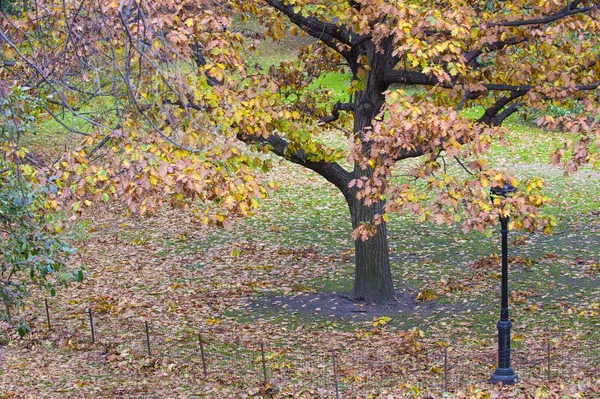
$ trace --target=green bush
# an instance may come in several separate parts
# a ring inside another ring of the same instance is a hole
[[[10,309],[22,305],[23,301],[34,287],[45,289],[54,296],[56,285],[65,285],[72,281],[81,281],[84,273],[80,270],[74,272],[67,270],[67,262],[73,250],[67,241],[61,226],[65,215],[52,209],[47,199],[57,192],[57,188],[50,180],[41,179],[36,168],[26,163],[27,151],[22,145],[23,133],[32,129],[42,100],[30,98],[27,88],[15,87],[6,96],[0,96],[0,156],[0,300],[4,305],[0,310],[0,315],[6,319],[10,318]],[[22,322],[18,331],[23,334],[27,331]]]
[[[0,11],[9,15],[13,15],[13,16],[21,14],[22,12],[31,10],[31,6],[28,0],[0,0]]]

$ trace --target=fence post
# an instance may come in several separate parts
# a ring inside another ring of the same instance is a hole
[[[46,297],[45,299],[45,306],[47,319],[48,329],[49,333],[51,330],[51,321],[49,311],[48,301]]]
[[[446,346],[444,349],[444,392],[448,392],[448,349]]]
[[[261,355],[264,380],[264,384],[267,385],[268,381],[266,365],[265,357],[264,344],[261,340],[260,342]]]
[[[551,341],[547,340],[547,378],[549,382],[551,379],[551,347],[550,342]]]
[[[332,350],[331,354],[333,365],[333,373],[335,392],[335,399],[339,399],[339,390],[338,383],[337,366],[335,354],[335,351]]]
[[[94,329],[92,312],[91,308],[88,308],[88,313],[90,324],[91,332],[92,344],[96,343],[95,342],[95,333]]]
[[[201,333],[198,334],[200,349],[201,355],[203,368],[203,372],[204,378],[207,378],[207,366],[205,358],[204,348],[203,344],[202,337]]]
[[[145,321],[146,343],[147,341],[147,351],[148,357],[151,357],[150,337],[149,334],[149,326],[147,321]]]

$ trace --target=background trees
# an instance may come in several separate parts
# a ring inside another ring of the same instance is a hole
[[[592,1],[552,2],[511,1],[498,4],[490,2],[288,1],[209,1],[159,2],[113,1],[65,3],[42,2],[22,17],[2,20],[3,59],[16,60],[16,65],[2,70],[2,79],[28,86],[45,101],[44,110],[64,126],[66,152],[47,162],[44,175],[57,181],[58,191],[48,199],[57,208],[69,204],[74,211],[94,202],[121,198],[133,212],[156,212],[165,201],[181,207],[196,206],[200,221],[228,226],[231,216],[248,214],[265,195],[267,183],[258,181],[253,172],[270,166],[265,151],[315,171],[337,187],[348,203],[355,237],[356,271],[353,298],[381,303],[393,301],[394,292],[389,265],[386,228],[389,213],[410,211],[437,223],[462,222],[465,229],[484,229],[503,212],[514,216],[514,228],[548,227],[549,220],[536,218],[536,207],[548,200],[538,192],[540,181],[521,182],[503,171],[490,169],[483,156],[492,143],[503,138],[500,126],[511,115],[560,106],[569,111],[559,118],[541,117],[538,123],[567,129],[576,135],[569,167],[596,160],[593,144],[598,135],[598,5]],[[278,41],[288,31],[318,39],[300,51],[297,59],[272,66],[258,65],[250,57],[257,35],[243,28],[248,17],[263,23],[265,36]],[[348,101],[336,102],[311,82],[331,70],[348,73]],[[519,187],[520,194],[509,200],[504,210],[491,209],[487,199],[488,187],[507,182]],[[398,182],[392,175],[395,163],[418,157],[407,178]],[[325,138],[332,130],[348,137],[351,149],[346,152]],[[471,119],[459,112],[468,106],[479,114]],[[14,150],[28,143],[11,143]]]

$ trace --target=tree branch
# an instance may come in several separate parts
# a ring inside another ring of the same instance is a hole
[[[506,118],[513,114],[518,110],[519,104],[514,103],[510,104],[513,101],[527,94],[528,91],[518,91],[512,92],[509,96],[505,96],[496,101],[492,106],[486,109],[484,114],[477,122],[489,125],[490,126],[500,126]],[[426,148],[416,148],[413,150],[405,150],[398,156],[394,158],[394,161],[398,161],[410,158],[415,158],[423,155],[430,151]],[[468,91],[467,91],[459,104],[458,111],[467,99],[475,96]],[[462,139],[457,140],[460,144],[464,144],[464,140]],[[508,108],[504,109],[507,104],[509,104]]]
[[[518,85],[496,84],[491,83],[483,85],[490,91],[528,91],[536,88],[536,86],[530,85]],[[584,85],[576,85],[574,88],[581,91],[588,91],[597,89],[600,85],[600,81],[592,84]]]
[[[360,41],[363,37],[356,34],[346,27],[342,28],[332,23],[326,23],[314,17],[306,17],[298,13],[295,13],[291,5],[286,5],[283,1],[273,0],[265,0],[268,4],[282,13],[293,23],[311,36],[321,41],[344,57],[350,64],[355,63],[355,60],[352,60],[352,53],[351,49],[345,46],[352,46],[355,40]]]
[[[62,101],[58,101],[51,98],[47,98],[46,101],[47,102],[51,104],[59,106],[64,108],[69,109],[69,108],[75,111],[80,111],[81,107],[79,106],[69,106],[66,102]]]
[[[433,86],[440,83],[436,76],[430,75],[425,74],[417,71],[401,70],[388,70],[385,76],[384,81],[386,85],[395,84],[422,85]],[[448,86],[449,89],[451,86]]]
[[[551,23],[566,17],[591,11],[600,7],[600,4],[581,8],[574,8],[580,5],[583,0],[575,0],[568,3],[566,7],[551,15],[544,17],[526,20],[501,22],[501,23],[492,24],[491,27],[497,26],[512,27],[516,27],[530,25],[538,25]]]
[[[166,99],[162,100],[163,104],[174,105],[175,105],[187,110],[188,108],[193,109],[199,111],[206,112],[207,109],[204,107],[195,103],[188,98],[185,102],[180,97],[179,99],[174,101],[172,100]]]
[[[350,6],[358,11],[360,11],[362,7],[362,6],[358,1],[352,0],[348,0],[348,2]]]
[[[527,94],[528,90],[523,91],[517,91],[511,92],[511,94],[507,96],[504,96],[496,101],[492,106],[486,109],[483,116],[479,118],[477,122],[485,124],[492,126],[498,126],[509,116],[516,111],[516,107],[514,110],[511,107],[516,104],[512,104],[507,110],[511,110],[510,114],[505,114],[505,112],[500,113],[504,107],[513,101]]]
[[[131,59],[127,45],[128,43],[141,57],[145,57],[142,51],[134,45],[135,41],[127,23],[129,12],[129,10],[126,11],[127,15],[123,14],[122,8],[120,6],[119,15],[125,32],[126,40],[127,38],[125,49],[125,68],[124,81],[134,106],[139,113],[159,136],[176,147],[192,153],[199,153],[203,151],[179,144],[161,130],[144,111],[144,107],[139,102],[136,96],[136,92],[133,87],[130,76],[131,67],[130,64]],[[172,89],[168,81],[161,74],[161,78],[170,89],[174,92],[177,92]],[[210,134],[215,132],[206,132]]]
[[[417,148],[415,149],[410,151],[406,150],[403,150],[399,156],[394,158],[394,161],[398,161],[407,159],[420,157],[426,153],[422,148]]]
[[[55,86],[47,73],[37,64],[24,55],[16,44],[11,41],[6,33],[0,28],[0,40],[4,42],[13,49],[16,55],[27,65],[32,68],[51,89],[55,93],[60,97],[63,106],[70,111],[72,115],[78,117],[94,126],[106,129],[102,124],[95,121],[80,114],[69,105],[62,91]],[[46,110],[52,115],[55,120],[65,127],[72,131],[73,130],[60,121],[56,116],[45,107]]]
[[[198,67],[202,67],[206,65],[206,60],[203,54],[203,46],[198,42],[196,41],[190,45],[192,52],[192,56],[196,63]],[[204,74],[207,81],[208,85],[212,87],[216,86],[220,86],[224,83],[209,75],[205,72]]]
[[[455,109],[457,112],[461,111],[464,105],[468,99],[475,98],[476,96],[477,95],[473,95],[468,89],[464,94],[459,103],[456,107]]]
[[[111,134],[107,134],[96,146],[93,147],[87,155],[86,158],[89,159],[98,151],[101,149],[107,144],[111,137]],[[120,128],[120,127],[121,126],[117,127]]]
[[[504,41],[499,41],[492,43],[487,43],[480,49],[470,51],[464,54],[465,64],[468,64],[476,60],[479,56],[485,52],[491,52],[495,51],[500,50],[508,46],[517,45],[527,41],[527,38],[520,38],[520,39],[514,36]]]
[[[342,193],[347,201],[353,200],[353,196],[348,186],[353,177],[351,173],[347,171],[337,163],[333,163],[322,161],[315,162],[308,160],[306,152],[302,149],[292,153],[286,150],[289,144],[283,137],[272,134],[266,138],[259,136],[253,136],[238,134],[237,139],[251,146],[253,144],[266,147],[274,154],[291,162],[302,166],[314,171],[336,186]]]
[[[30,152],[27,152],[24,157],[25,162],[26,162],[39,169],[45,166],[45,162],[40,158],[34,154]]]
[[[325,117],[320,120],[320,123],[323,124],[330,123],[339,119],[339,111],[344,111],[353,112],[355,111],[355,107],[353,103],[343,103],[337,102],[334,106],[334,107],[330,116]]]
[[[504,121],[506,119],[516,112],[518,111],[520,104],[518,103],[511,103],[507,108],[492,119],[490,123],[491,126],[500,126]]]

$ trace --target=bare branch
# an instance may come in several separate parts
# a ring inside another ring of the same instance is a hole
[[[105,146],[108,141],[110,140],[111,136],[110,134],[103,137],[103,139],[94,147],[93,147],[87,155],[86,158],[89,159],[98,151]]]
[[[476,175],[472,172],[471,172],[457,156],[454,156],[454,158],[461,167],[469,174],[473,176]]]
[[[29,163],[31,165],[39,169],[45,166],[45,162],[34,154],[30,152],[27,152],[24,157],[25,162]]]
[[[17,56],[36,72],[41,78],[52,90],[55,93],[59,96],[62,101],[62,105],[72,113],[72,115],[79,117],[86,122],[103,129],[111,130],[105,126],[80,114],[72,107],[68,103],[64,95],[53,83],[50,78],[41,68],[22,53],[15,43],[13,43],[2,29],[0,29],[0,38],[14,50]],[[51,113],[52,116],[58,121],[57,117]],[[63,126],[67,126],[63,124]]]
[[[463,107],[467,100],[473,97],[472,93],[468,90],[467,90],[461,99],[455,110],[458,112],[462,110]]]
[[[73,109],[74,111],[78,111],[82,108],[79,106],[69,106],[66,102],[54,100],[50,98],[45,100],[51,104],[55,105],[68,109]]]
[[[393,158],[395,162],[402,160],[413,158],[417,158],[421,156],[427,154],[425,153],[429,152],[424,150],[426,149],[418,147],[420,148],[416,148],[413,150],[402,150],[402,151],[399,156]]]
[[[126,9],[127,15],[121,12],[119,14],[127,39],[125,53],[126,66],[124,79],[132,102],[136,109],[157,134],[165,140],[178,148],[182,149],[191,153],[199,153],[204,151],[204,149],[195,149],[178,143],[164,133],[150,118],[146,113],[143,107],[139,102],[132,84],[129,72],[131,70],[130,65],[130,60],[129,47],[135,50],[142,57],[147,58],[144,53],[135,45],[135,41],[127,23],[127,17],[130,11]],[[170,85],[166,78],[160,74],[159,74],[161,78],[170,89],[175,93],[177,92]],[[208,133],[213,135],[214,132],[205,131]]]

